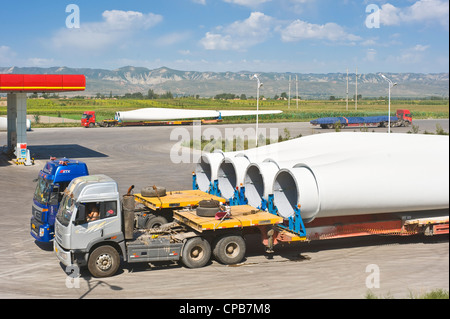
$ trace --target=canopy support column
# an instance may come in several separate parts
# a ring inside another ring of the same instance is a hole
[[[15,154],[17,164],[31,165],[31,159],[29,155],[29,151],[27,149],[27,139],[26,132],[27,128],[26,124],[27,108],[27,93],[7,93],[7,117],[8,129],[7,134],[8,144],[8,151]]]

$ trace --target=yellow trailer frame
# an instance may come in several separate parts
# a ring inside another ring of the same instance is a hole
[[[216,200],[222,203],[222,204],[226,203],[226,199],[216,196],[207,193],[199,190],[185,190],[183,191],[169,191],[165,196],[153,197],[145,197],[140,194],[134,194],[135,201],[140,203],[149,208],[153,210],[159,210],[167,208],[176,209],[176,208],[191,207],[197,206],[200,201],[205,200]]]
[[[207,231],[212,231],[224,229],[241,229],[251,227],[256,227],[275,226],[275,242],[286,242],[305,241],[306,238],[280,228],[276,227],[285,221],[282,217],[261,210],[249,205],[244,205],[230,206],[230,216],[225,218],[217,219],[214,217],[205,217],[197,216],[195,208],[201,200],[216,200],[223,204],[226,204],[226,199],[198,190],[185,190],[183,191],[172,191],[161,197],[145,197],[140,194],[134,194],[135,201],[142,204],[154,211],[165,209],[172,209],[174,221],[175,220],[187,226],[200,233]],[[266,236],[264,240],[267,241]]]
[[[239,228],[258,226],[276,225],[283,222],[283,218],[257,209],[248,205],[241,205],[237,206],[231,206],[231,216],[221,219],[217,219],[213,217],[199,217],[194,210],[180,210],[174,211],[174,219],[186,225],[199,232],[222,229]]]

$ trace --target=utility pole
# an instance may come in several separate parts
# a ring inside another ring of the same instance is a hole
[[[349,87],[349,82],[348,71],[348,67],[347,69],[347,83],[346,98],[346,109],[348,112],[348,103]]]
[[[288,109],[290,108],[290,104],[291,90],[291,76],[289,76],[289,83],[288,98]]]
[[[357,110],[358,94],[358,70],[356,66],[356,87],[355,102],[355,110]]]
[[[256,148],[258,145],[258,138],[259,120],[259,96],[260,88],[264,85],[260,81],[257,74],[256,73],[253,77],[257,80],[257,107],[256,124],[256,134],[255,138],[256,142]]]
[[[296,104],[298,110],[299,99],[298,94],[298,77],[296,74]]]

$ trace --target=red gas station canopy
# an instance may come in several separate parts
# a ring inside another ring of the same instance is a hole
[[[84,75],[54,75],[8,74],[0,74],[0,93],[20,93],[55,92],[77,91],[81,91],[85,90],[86,84],[86,80]]]

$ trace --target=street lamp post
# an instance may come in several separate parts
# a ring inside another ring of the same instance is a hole
[[[391,95],[391,88],[392,88],[398,84],[393,82],[392,81],[382,74],[381,73],[381,77],[386,80],[389,84],[388,97],[388,133],[391,133]]]
[[[261,83],[259,78],[258,77],[256,73],[253,77],[256,78],[257,82],[257,106],[256,123],[256,148],[258,145],[258,134],[259,116],[259,90],[261,86],[262,88],[263,83]]]

